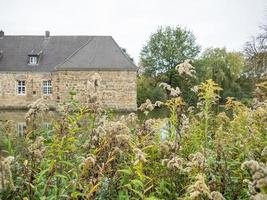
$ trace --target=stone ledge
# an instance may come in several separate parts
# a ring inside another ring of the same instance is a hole
[[[26,105],[0,105],[0,111],[25,111],[29,110],[28,106]],[[136,112],[137,109],[135,109],[129,108],[131,109],[125,108],[106,108],[108,107],[102,109],[111,110],[115,112]],[[56,110],[56,106],[54,105],[49,105],[48,104],[49,110],[54,111]]]
[[[29,110],[28,106],[24,105],[0,105],[0,110],[3,111],[16,111],[18,110],[25,111]],[[56,110],[56,107],[51,105],[47,107],[49,107],[49,110]]]

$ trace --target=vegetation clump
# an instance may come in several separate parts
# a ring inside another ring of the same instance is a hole
[[[250,107],[229,97],[223,108],[219,107],[219,94],[222,89],[211,79],[193,87],[198,102],[194,105],[190,105],[184,100],[182,91],[167,84],[161,84],[169,99],[164,102],[155,102],[148,100],[139,107],[140,111],[145,113],[145,118],[141,121],[135,113],[131,113],[125,116],[117,116],[101,108],[97,98],[91,99],[87,105],[83,105],[76,101],[75,92],[71,92],[70,100],[61,105],[50,129],[44,129],[38,120],[48,117],[46,109],[41,100],[31,106],[30,111],[27,115],[27,126],[22,137],[17,137],[14,130],[14,124],[10,122],[2,123],[0,127],[2,152],[0,162],[0,199],[122,199],[144,199],[148,200],[165,199],[208,199],[212,200],[235,199],[265,199],[267,194],[266,170],[267,126],[267,104],[266,97],[260,94],[264,89],[265,84],[259,85],[258,94],[261,98],[255,99]],[[169,109],[169,116],[165,118],[149,118],[148,113],[158,106]],[[194,70],[188,62],[176,69],[193,77]]]

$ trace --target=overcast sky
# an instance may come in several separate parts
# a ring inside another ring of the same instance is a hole
[[[246,40],[258,32],[260,25],[267,21],[267,0],[93,0],[0,0],[0,29],[4,30],[6,35],[43,35],[45,30],[50,30],[51,35],[112,35],[120,46],[126,48],[129,53],[138,61],[141,48],[147,41],[151,33],[156,31],[157,27],[167,25],[174,26],[178,25],[186,27],[192,31],[197,38],[197,42],[201,45],[203,49],[211,46],[216,47],[225,47],[229,50],[241,50]]]

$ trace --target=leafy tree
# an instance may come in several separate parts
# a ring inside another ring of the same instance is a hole
[[[146,99],[149,99],[153,102],[160,101],[164,101],[166,98],[165,91],[164,93],[163,89],[158,86],[152,78],[150,78],[140,75],[142,76],[138,77],[137,86],[137,104],[140,105],[146,101]]]
[[[249,91],[250,93],[251,88],[241,88],[241,85],[247,85],[243,83],[248,80],[241,76],[245,68],[245,61],[244,57],[241,53],[237,52],[229,52],[224,48],[210,48],[205,50],[199,60],[195,64],[197,70],[197,74],[200,82],[202,82],[208,79],[212,79],[220,85],[224,89],[222,95],[225,99],[228,96],[232,96],[241,98],[242,97],[249,96]]]
[[[186,29],[184,29],[178,26],[173,28],[169,26],[164,27],[159,27],[157,31],[151,35],[147,43],[143,48],[140,56],[141,64],[144,70],[145,75],[154,77],[158,82],[162,80],[162,74],[165,78],[167,75],[167,82],[171,85],[173,85],[173,75],[175,70],[175,66],[180,63],[187,59],[193,59],[197,56],[200,51],[200,46],[196,44],[196,39],[192,32]]]

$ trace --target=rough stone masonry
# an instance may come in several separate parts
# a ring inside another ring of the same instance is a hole
[[[137,67],[128,56],[118,45],[111,36],[51,36],[47,30],[44,36],[28,36],[22,35],[12,36],[6,35],[1,30],[0,45],[0,108],[26,108],[27,105],[42,97],[51,107],[63,102],[68,98],[70,91],[74,90],[77,94],[77,99],[82,103],[89,103],[90,96],[97,94],[103,106],[117,110],[130,111],[137,110],[136,83]],[[97,75],[98,80],[96,85],[95,79]]]
[[[50,73],[22,72],[24,73],[12,72],[0,73],[0,104],[2,108],[26,108],[28,104],[40,98],[44,98],[47,104],[53,107],[57,104],[55,103],[60,103],[69,98],[69,92],[73,90],[77,93],[76,98],[82,103],[88,103],[90,96],[97,92],[98,97],[103,104],[103,106],[117,110],[128,111],[132,111],[136,110],[136,71],[60,71]],[[42,82],[46,80],[52,80],[52,95],[43,95]],[[25,80],[26,84],[26,90],[25,95],[18,95],[16,85],[18,80]],[[98,74],[100,78],[99,85],[94,87],[94,74]]]

